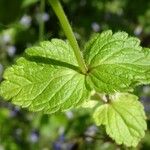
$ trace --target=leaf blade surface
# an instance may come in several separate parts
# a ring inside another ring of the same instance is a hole
[[[102,105],[99,107],[97,109],[94,113],[93,116],[95,121],[97,125],[105,125],[107,134],[112,138],[119,144],[124,144],[127,146],[133,146],[133,147],[137,146],[138,142],[143,138],[145,134],[145,130],[147,129],[146,120],[145,122],[146,117],[145,116],[144,109],[141,103],[137,100],[138,98],[134,95],[126,93],[117,93],[110,98],[111,100],[111,102],[107,104]]]
[[[150,83],[150,49],[144,49],[140,46],[140,42],[137,38],[129,37],[127,33],[123,32],[118,32],[112,35],[112,31],[105,31],[104,33],[98,34],[87,44],[84,57],[89,69],[89,74],[86,79],[87,83],[90,87],[98,92],[111,93],[118,91],[127,91],[133,87],[140,84],[146,84]]]

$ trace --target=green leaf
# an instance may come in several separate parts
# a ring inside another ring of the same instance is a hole
[[[89,74],[86,79],[87,83],[91,88],[92,89],[94,89],[98,92],[110,93],[118,91],[127,91],[133,87],[140,84],[146,84],[150,83],[150,49],[143,49],[139,46],[140,42],[137,38],[129,37],[127,33],[123,32],[118,32],[114,34],[113,35],[111,31],[107,31],[100,34],[96,34],[88,44],[87,44],[85,52],[85,59],[89,69]]]
[[[62,63],[69,60],[70,64],[75,64],[74,60],[74,56],[69,57],[71,58],[66,57],[67,49],[69,44],[59,40],[53,40],[52,43],[48,42],[41,43],[41,47],[34,47],[27,50],[28,57],[18,59],[17,63],[11,67],[7,69],[4,74],[4,80],[0,87],[0,95],[7,99],[11,99],[14,104],[27,108],[32,111],[42,111],[45,113],[52,113],[58,111],[62,111],[79,105],[87,100],[89,93],[86,88],[85,83],[85,76],[74,70],[66,63]],[[52,59],[59,59],[59,63],[58,61]],[[62,44],[62,47],[59,45]],[[55,43],[59,43],[58,45]],[[60,56],[59,54],[60,51]],[[63,55],[64,52],[64,57]]]
[[[138,97],[137,97],[134,95],[129,94],[125,93],[117,93],[114,95],[110,96],[111,102],[106,104],[102,105],[96,109],[93,116],[95,121],[97,125],[105,125],[107,134],[119,144],[124,144],[127,146],[131,146],[135,147],[141,139],[142,138],[143,138],[145,134],[144,130],[145,131],[147,127],[145,119],[146,119],[144,111],[142,104],[138,101]]]

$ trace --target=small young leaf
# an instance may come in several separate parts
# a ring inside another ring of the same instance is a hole
[[[99,102],[94,100],[90,100],[85,102],[82,104],[83,109],[84,108],[94,108],[98,103],[99,105]]]
[[[135,147],[141,139],[142,138],[144,137],[146,128],[147,128],[145,118],[146,118],[142,104],[137,100],[138,98],[134,95],[129,94],[125,93],[118,93],[110,97],[111,101],[112,102],[102,105],[96,109],[93,116],[95,121],[97,125],[101,125],[101,124],[106,126],[106,131],[108,135],[116,141],[116,143],[120,144],[124,144],[127,146],[131,146]]]
[[[113,35],[111,31],[105,31],[104,33],[98,34],[87,44],[85,54],[85,59],[86,63],[88,66],[89,70],[89,74],[86,79],[87,83],[90,87],[98,92],[113,93],[111,92],[122,91],[127,91],[133,87],[139,84],[144,84],[150,83],[150,49],[143,49],[139,46],[140,42],[137,38],[130,37],[129,38],[127,33],[123,32],[118,32],[114,34]]]
[[[18,59],[17,63],[11,67],[6,70],[3,76],[5,80],[2,83],[0,87],[0,95],[7,99],[12,99],[13,103],[20,106],[29,108],[29,110],[34,111],[42,111],[45,113],[52,113],[58,111],[62,111],[79,105],[88,99],[89,92],[87,90],[85,84],[85,76],[82,74],[72,69],[76,63],[74,56],[70,56],[70,55],[74,53],[69,52],[67,48],[69,48],[68,43],[62,42],[59,40],[53,40],[52,43],[48,42],[41,43],[41,47],[34,47],[27,50],[28,57]],[[70,58],[67,57],[67,53],[69,53]],[[67,64],[67,60],[69,63],[71,64]],[[59,60],[57,63],[57,59]]]

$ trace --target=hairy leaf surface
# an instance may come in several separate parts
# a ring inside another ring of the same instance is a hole
[[[118,93],[110,97],[111,101],[112,102],[99,106],[101,107],[98,107],[93,116],[94,116],[94,119],[97,125],[105,125],[107,134],[112,138],[119,144],[124,144],[128,146],[133,146],[135,147],[141,139],[142,138],[144,137],[146,128],[147,128],[145,119],[145,115],[143,107],[141,103],[137,100],[139,98],[134,95],[129,94],[125,93]]]
[[[123,32],[118,32],[114,34],[113,35],[111,31],[106,31],[102,33],[95,35],[95,37],[87,44],[85,54],[85,59],[89,69],[89,74],[87,77],[87,82],[91,88],[97,90],[95,91],[101,92],[110,93],[118,91],[127,91],[129,88],[139,84],[144,84],[150,83],[150,49],[143,49],[139,46],[140,42],[137,38],[129,37],[127,33]]]
[[[62,111],[79,105],[85,101],[88,97],[88,92],[85,85],[85,76],[77,71],[72,69],[76,63],[74,59],[73,53],[69,53],[68,49],[70,48],[68,44],[62,41],[58,40],[53,40],[52,43],[48,42],[44,42],[38,47],[29,48],[26,52],[28,56],[23,58],[18,59],[17,63],[11,67],[6,70],[4,74],[4,80],[0,87],[0,95],[7,99],[12,99],[12,102],[17,105],[28,108],[33,111],[42,111],[45,113],[52,113],[58,111]],[[67,52],[69,56],[67,58]],[[71,64],[67,64],[68,61]],[[60,63],[57,62],[59,59]]]

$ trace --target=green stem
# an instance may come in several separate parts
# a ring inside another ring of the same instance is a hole
[[[79,65],[82,72],[82,73],[86,74],[87,70],[87,67],[86,66],[83,58],[78,44],[76,39],[74,35],[71,27],[68,20],[62,7],[59,1],[60,0],[49,0],[50,3],[53,9],[59,20],[61,24],[65,34],[70,43],[70,44],[72,47],[74,51],[74,53],[76,57],[78,64]]]
[[[40,7],[40,13],[41,17],[40,15],[39,29],[39,41],[42,41],[44,38],[44,21],[42,17],[45,10],[45,0],[41,0]]]

